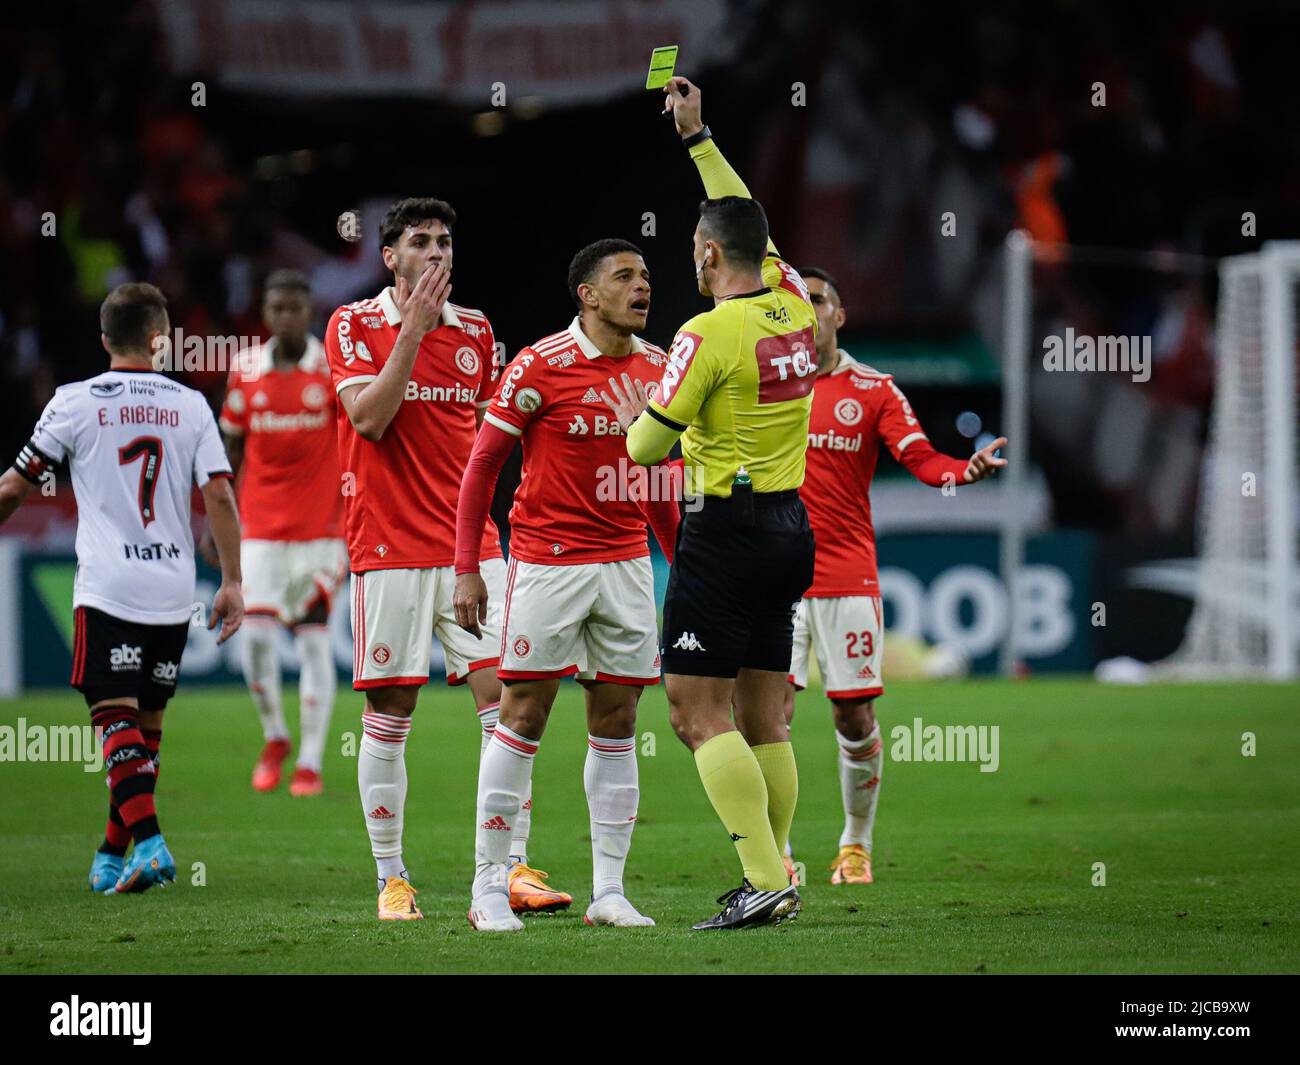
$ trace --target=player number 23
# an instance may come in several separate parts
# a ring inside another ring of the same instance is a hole
[[[865,630],[860,633],[850,632],[846,634],[846,657],[851,658],[863,657],[868,659],[873,653],[873,633],[869,630]]]

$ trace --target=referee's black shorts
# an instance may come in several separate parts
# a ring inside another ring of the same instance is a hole
[[[738,518],[731,500],[706,496],[703,509],[686,513],[679,530],[664,603],[662,662],[664,673],[734,679],[741,667],[787,673],[791,662],[794,611],[814,576],[814,540],[807,514],[796,490],[754,496],[753,523]]]

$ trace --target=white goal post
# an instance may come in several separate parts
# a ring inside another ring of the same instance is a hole
[[[1173,679],[1269,678],[1283,681],[1300,676],[1300,537],[1297,411],[1297,313],[1300,306],[1300,242],[1268,242],[1259,252],[1222,259],[1216,326],[1216,385],[1198,503],[1195,599],[1182,647],[1154,669],[1157,676]],[[1024,535],[1017,496],[1028,454],[1034,244],[1018,231],[1007,238],[1004,257],[1003,343],[1003,418],[1014,459],[1007,472],[1007,500],[1001,532],[1001,569],[1009,600],[1009,624],[1000,659],[1003,674],[1014,675],[1019,660],[1012,636],[1018,629],[1015,587],[1023,560]],[[1052,246],[1055,257],[1070,256],[1069,246]]]

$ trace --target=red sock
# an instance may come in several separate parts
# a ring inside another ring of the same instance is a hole
[[[127,827],[110,793],[109,811],[104,840],[99,849],[101,853],[123,856],[132,838],[131,832]],[[159,751],[162,734],[161,730],[140,729],[146,748],[151,754],[155,769],[155,780],[159,767]]]
[[[156,771],[152,757],[138,726],[138,714],[134,708],[125,706],[107,706],[95,711],[92,717],[93,724],[102,731],[105,764],[113,802],[125,827],[137,843],[159,833],[154,798]]]

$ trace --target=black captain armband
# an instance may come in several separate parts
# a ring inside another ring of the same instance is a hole
[[[39,485],[42,479],[57,463],[38,449],[34,443],[30,442],[21,450],[12,467],[22,476],[34,485]]]
[[[645,411],[652,418],[675,432],[680,433],[684,432],[688,426],[677,422],[660,413],[652,407],[646,406]]]
[[[712,138],[711,131],[707,125],[704,125],[701,130],[694,134],[682,138],[682,146],[688,149],[704,141]]]

